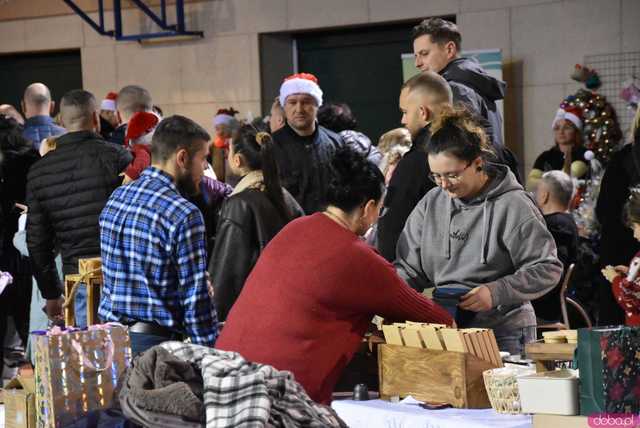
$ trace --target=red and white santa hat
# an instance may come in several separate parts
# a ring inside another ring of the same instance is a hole
[[[319,108],[323,102],[323,92],[319,86],[317,77],[309,73],[298,73],[290,76],[285,79],[280,88],[279,100],[281,106],[284,106],[287,98],[291,95],[296,94],[310,94],[316,101]]]
[[[153,133],[160,119],[157,115],[151,112],[136,112],[131,118],[128,123],[125,138],[125,145],[134,144],[150,144]]]
[[[558,109],[552,123],[552,128],[554,128],[557,122],[562,119],[567,120],[574,124],[577,129],[581,131],[583,126],[582,117],[582,111],[578,107],[572,106],[565,106]]]
[[[213,123],[214,127],[220,125],[230,125],[236,120],[235,115],[238,111],[231,107],[227,109],[219,109],[214,117]]]
[[[105,98],[101,103],[101,110],[114,111],[116,111],[116,107],[117,93],[113,92],[109,92]]]

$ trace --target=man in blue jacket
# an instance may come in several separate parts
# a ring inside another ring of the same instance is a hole
[[[52,100],[50,91],[48,87],[41,83],[33,83],[26,88],[22,102],[22,109],[26,119],[24,127],[23,136],[32,142],[34,148],[38,150],[43,139],[53,136],[56,136],[66,132],[64,128],[56,125],[50,115],[54,111],[55,104]]]

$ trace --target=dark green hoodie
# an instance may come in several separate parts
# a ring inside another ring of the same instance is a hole
[[[556,245],[544,222],[542,215],[529,194],[525,192],[512,173],[503,165],[491,164],[496,174],[481,194],[468,201],[450,197],[441,187],[433,188],[418,204],[409,217],[398,242],[395,265],[400,276],[417,290],[432,286],[468,290],[485,284],[491,292],[494,308],[487,312],[477,313],[472,327],[497,327],[518,328],[536,325],[536,318],[529,300],[539,298],[553,288],[561,278],[563,267],[556,254]]]

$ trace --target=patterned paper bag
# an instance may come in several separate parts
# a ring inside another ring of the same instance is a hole
[[[130,342],[127,330],[124,326],[114,323],[94,325],[82,330],[76,329],[61,330],[55,327],[47,332],[33,332],[32,337],[36,352],[36,399],[37,427],[42,428],[57,428],[65,426],[91,411],[109,408],[114,400],[114,393],[119,387],[119,379],[130,363],[131,357]]]

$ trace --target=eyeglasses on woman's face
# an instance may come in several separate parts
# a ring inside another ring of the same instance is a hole
[[[449,172],[440,174],[438,173],[430,173],[429,177],[435,184],[439,185],[445,180],[450,183],[454,184],[460,182],[462,175],[471,165],[474,161],[470,161],[463,169],[455,172]]]

